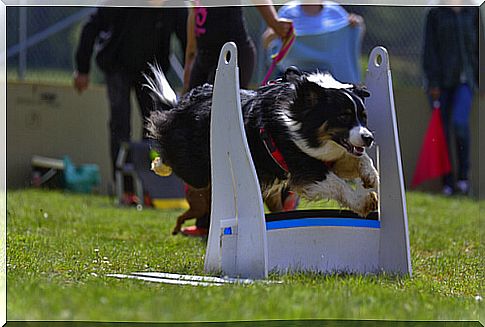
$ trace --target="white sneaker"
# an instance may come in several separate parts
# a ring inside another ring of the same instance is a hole
[[[459,193],[463,195],[468,195],[470,190],[470,182],[467,180],[460,180],[456,182],[456,187]]]
[[[448,185],[445,185],[442,190],[442,195],[447,196],[452,196],[454,191],[452,187]]]

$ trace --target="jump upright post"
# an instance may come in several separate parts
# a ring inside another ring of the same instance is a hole
[[[239,87],[239,70],[237,64],[237,49],[235,44],[231,42],[224,45],[220,54],[214,87],[211,116],[210,139],[212,192],[211,219],[205,263],[205,270],[212,271],[222,270],[227,276],[245,276],[256,279],[267,278],[268,270],[268,257],[264,208],[258,180],[247,141],[243,123]],[[232,228],[236,233],[236,239],[232,239],[231,254],[223,254],[221,246],[221,233],[226,228]]]
[[[386,272],[400,274],[411,274],[411,269],[406,208],[399,142],[392,87],[392,82],[387,51],[381,47],[375,48],[370,55],[366,83],[371,95],[367,100],[369,127],[375,131],[376,151],[371,155],[378,166],[381,182],[379,189],[379,209],[374,219],[363,219],[348,211],[334,210],[307,211],[265,215],[259,183],[246,139],[242,116],[239,86],[236,45],[231,42],[225,44],[221,51],[215,80],[212,106],[210,136],[212,193],[211,221],[205,261],[205,272],[222,272],[224,276],[258,279],[266,278],[269,271],[289,272],[298,271],[369,273]]]

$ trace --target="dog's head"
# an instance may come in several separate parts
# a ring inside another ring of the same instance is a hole
[[[374,137],[367,127],[367,114],[364,99],[370,95],[365,87],[352,84],[346,84],[338,82],[328,73],[320,73],[304,74],[294,67],[290,67],[285,73],[283,80],[294,85],[296,97],[287,114],[287,123],[292,133],[296,135],[296,144],[306,153],[321,160],[335,160],[347,152],[355,156],[363,155],[366,147],[370,147],[374,141]]]

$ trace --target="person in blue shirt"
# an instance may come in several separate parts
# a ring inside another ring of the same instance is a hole
[[[359,61],[361,42],[365,29],[364,21],[361,16],[349,13],[340,5],[331,1],[324,1],[319,4],[303,4],[299,1],[291,1],[278,10],[278,16],[283,19],[292,20],[296,37],[294,44],[283,60],[277,66],[283,72],[288,66],[295,66],[304,71],[312,72],[317,70],[322,72],[328,71],[338,80],[344,82],[359,83],[361,78]],[[272,55],[281,48],[281,42],[276,39],[272,30],[268,29],[263,36],[263,44],[268,48]]]

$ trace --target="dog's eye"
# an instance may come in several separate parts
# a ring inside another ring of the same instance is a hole
[[[341,122],[345,123],[349,123],[353,121],[354,117],[351,113],[343,113],[345,114],[341,114],[338,118]]]

